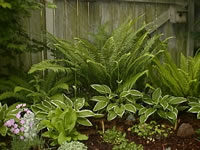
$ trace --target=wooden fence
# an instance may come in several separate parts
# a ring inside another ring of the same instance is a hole
[[[56,9],[47,8],[40,12],[33,12],[32,17],[28,20],[24,20],[24,25],[28,32],[30,36],[37,39],[41,39],[41,32],[45,30],[61,38],[66,39],[73,39],[74,37],[78,37],[89,38],[88,33],[92,33],[96,32],[99,26],[108,23],[110,31],[112,30],[122,23],[128,18],[135,18],[143,15],[142,19],[137,23],[135,28],[140,27],[144,22],[148,23],[153,21],[152,29],[153,29],[151,34],[160,33],[164,33],[163,39],[167,37],[174,37],[168,41],[169,50],[177,61],[179,59],[177,54],[181,52],[187,55],[193,55],[194,41],[192,35],[193,30],[194,32],[194,0],[53,0],[47,0],[53,2],[57,5]],[[45,58],[50,59],[51,57],[50,53],[44,53],[32,54],[27,54],[19,57],[22,58],[27,69],[31,64],[36,63],[40,61]]]

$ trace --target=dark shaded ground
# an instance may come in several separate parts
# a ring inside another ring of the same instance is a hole
[[[111,122],[107,122],[104,118],[105,130],[114,126],[116,126],[118,130],[125,132],[126,132],[126,138],[138,144],[142,144],[144,146],[144,150],[165,150],[165,149],[170,147],[171,149],[172,150],[200,150],[200,142],[197,138],[197,135],[191,136],[193,137],[183,138],[177,137],[176,134],[177,130],[174,130],[174,133],[169,136],[168,138],[155,141],[156,142],[151,142],[147,143],[147,141],[140,137],[128,131],[128,128],[132,126],[133,124],[137,122],[129,122],[125,120],[121,119],[117,119]],[[88,128],[82,128],[81,131],[89,136],[89,140],[84,142],[88,147],[88,150],[112,150],[112,145],[103,142],[103,141],[98,131],[102,130],[102,120],[94,120],[92,121],[94,126],[87,129]],[[179,121],[178,126],[179,127],[181,123],[189,123],[193,126],[194,130],[200,128],[200,120],[196,120],[196,115],[190,114],[183,114],[179,117]],[[167,124],[168,123],[160,121],[157,121],[161,123]]]

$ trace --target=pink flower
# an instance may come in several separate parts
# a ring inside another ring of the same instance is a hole
[[[25,107],[26,105],[27,104],[22,104],[22,107]]]
[[[17,129],[14,130],[14,133],[17,134],[21,131],[17,128]]]
[[[29,110],[28,109],[26,113],[29,114],[32,112]]]
[[[23,120],[21,120],[20,123],[23,124],[26,122]]]
[[[4,125],[8,127],[9,127],[13,126],[15,122],[14,119],[9,119],[11,120],[6,121]]]
[[[28,108],[24,108],[24,111],[27,112],[28,110]]]
[[[22,132],[24,132],[24,127],[21,127],[20,130]]]
[[[19,104],[15,107],[18,109],[22,107],[22,104]]]
[[[14,128],[17,128],[19,126],[16,124],[14,124]]]
[[[14,132],[15,128],[11,128],[11,132]]]
[[[21,115],[21,112],[19,112],[16,114],[16,118],[20,119]]]
[[[22,136],[20,136],[20,139],[23,140],[25,138]]]

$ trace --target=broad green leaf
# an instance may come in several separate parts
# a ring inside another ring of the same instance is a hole
[[[82,110],[77,112],[79,118],[80,117],[90,117],[94,116],[94,113],[90,110]]]
[[[200,112],[200,106],[194,106],[196,107],[191,107],[188,111],[192,113],[196,113]]]
[[[108,103],[108,102],[103,101],[99,101],[99,103],[98,101],[93,109],[95,111],[101,110],[102,109],[106,107]]]
[[[139,121],[140,119],[140,123],[142,123],[146,122],[146,121],[148,118],[145,114],[143,115],[141,115]]]
[[[105,102],[109,102],[109,99],[107,97],[103,96],[94,96],[90,99],[93,101],[95,101],[99,102],[100,101]]]
[[[157,114],[162,118],[167,119],[167,116],[165,111],[159,110],[158,109]]]
[[[117,115],[114,110],[110,110],[109,112],[108,110],[107,120],[110,121],[116,118],[117,116]]]
[[[79,110],[84,106],[85,102],[85,98],[77,98],[74,103],[74,108],[77,110]]]
[[[71,99],[64,94],[63,93],[64,99],[65,101],[68,106],[73,107],[73,103]]]
[[[67,106],[63,101],[59,100],[51,100],[51,103],[57,107],[59,108],[66,109]]]
[[[6,128],[3,124],[1,127],[0,125],[0,133],[2,136],[6,136],[7,130],[7,126]]]
[[[112,109],[118,105],[115,103],[110,103],[107,107],[107,111],[111,110]]]
[[[158,103],[161,97],[161,90],[162,89],[158,88],[153,92],[152,97],[152,98],[155,103],[155,104],[159,104]]]
[[[125,104],[125,109],[130,112],[135,113],[136,113],[137,110],[135,106],[131,104]]]
[[[174,97],[170,99],[169,102],[169,103],[173,105],[174,104],[175,105],[180,104],[187,101],[187,99],[183,97]]]
[[[110,96],[111,92],[111,89],[106,85],[105,85],[94,84],[90,86],[97,91],[102,94],[109,94]]]
[[[173,121],[177,119],[176,114],[173,112],[167,112],[167,115],[169,119],[173,120]]]
[[[119,116],[122,117],[125,112],[125,108],[124,105],[120,105],[122,106],[116,106],[114,109],[115,113]]]
[[[61,132],[58,137],[58,144],[60,144],[60,146],[63,142],[67,141],[66,135],[65,132]]]
[[[200,119],[200,110],[197,115],[197,119]]]
[[[151,100],[153,99],[143,99],[144,103],[145,103],[149,105],[154,105],[153,101]]]
[[[86,118],[78,117],[77,122],[82,125],[85,126],[92,126],[92,123]]]
[[[124,91],[120,93],[120,98],[126,97],[131,93],[128,91]]]
[[[141,97],[143,97],[143,95],[140,91],[136,90],[131,90],[129,91],[132,96]]]
[[[158,109],[150,108],[145,112],[145,116],[148,118],[150,116],[155,112],[156,112],[156,110]]]
[[[65,115],[64,121],[65,125],[65,131],[70,132],[74,129],[76,124],[77,118],[76,112],[71,108],[69,108],[69,110]]]
[[[143,108],[139,109],[138,115],[141,115],[145,113],[148,109],[145,107],[141,107]]]
[[[169,104],[168,103],[168,102],[162,99],[160,102],[160,104],[164,110],[166,110]]]

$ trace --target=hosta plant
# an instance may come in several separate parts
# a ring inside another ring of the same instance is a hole
[[[62,143],[62,145],[57,149],[60,150],[87,150],[87,145],[86,147],[83,143],[76,141],[72,141],[70,142],[66,142]]]
[[[191,102],[189,103],[190,109],[188,111],[192,113],[196,113],[197,115],[197,119],[200,119],[200,100],[199,100],[195,102]]]
[[[140,117],[140,122],[142,123],[146,122],[147,119],[151,116],[155,114],[161,117],[162,118],[169,120],[171,123],[175,123],[176,119],[177,119],[178,111],[178,106],[183,103],[187,101],[187,99],[183,97],[175,97],[167,95],[163,96],[162,97],[161,89],[158,88],[153,92],[152,97],[147,97],[143,99],[143,102],[147,104],[147,106],[141,108],[138,113]]]
[[[93,101],[95,101],[97,102],[93,109],[94,111],[98,111],[107,112],[107,118],[109,121],[112,120],[118,116],[121,117],[123,116],[125,112],[136,113],[138,106],[140,109],[140,104],[139,106],[136,102],[136,100],[143,97],[143,95],[140,91],[134,90],[125,90],[118,94],[112,93],[111,89],[108,86],[104,85],[94,84],[90,86],[98,92],[98,93],[103,94],[98,96],[94,96],[90,99]]]

